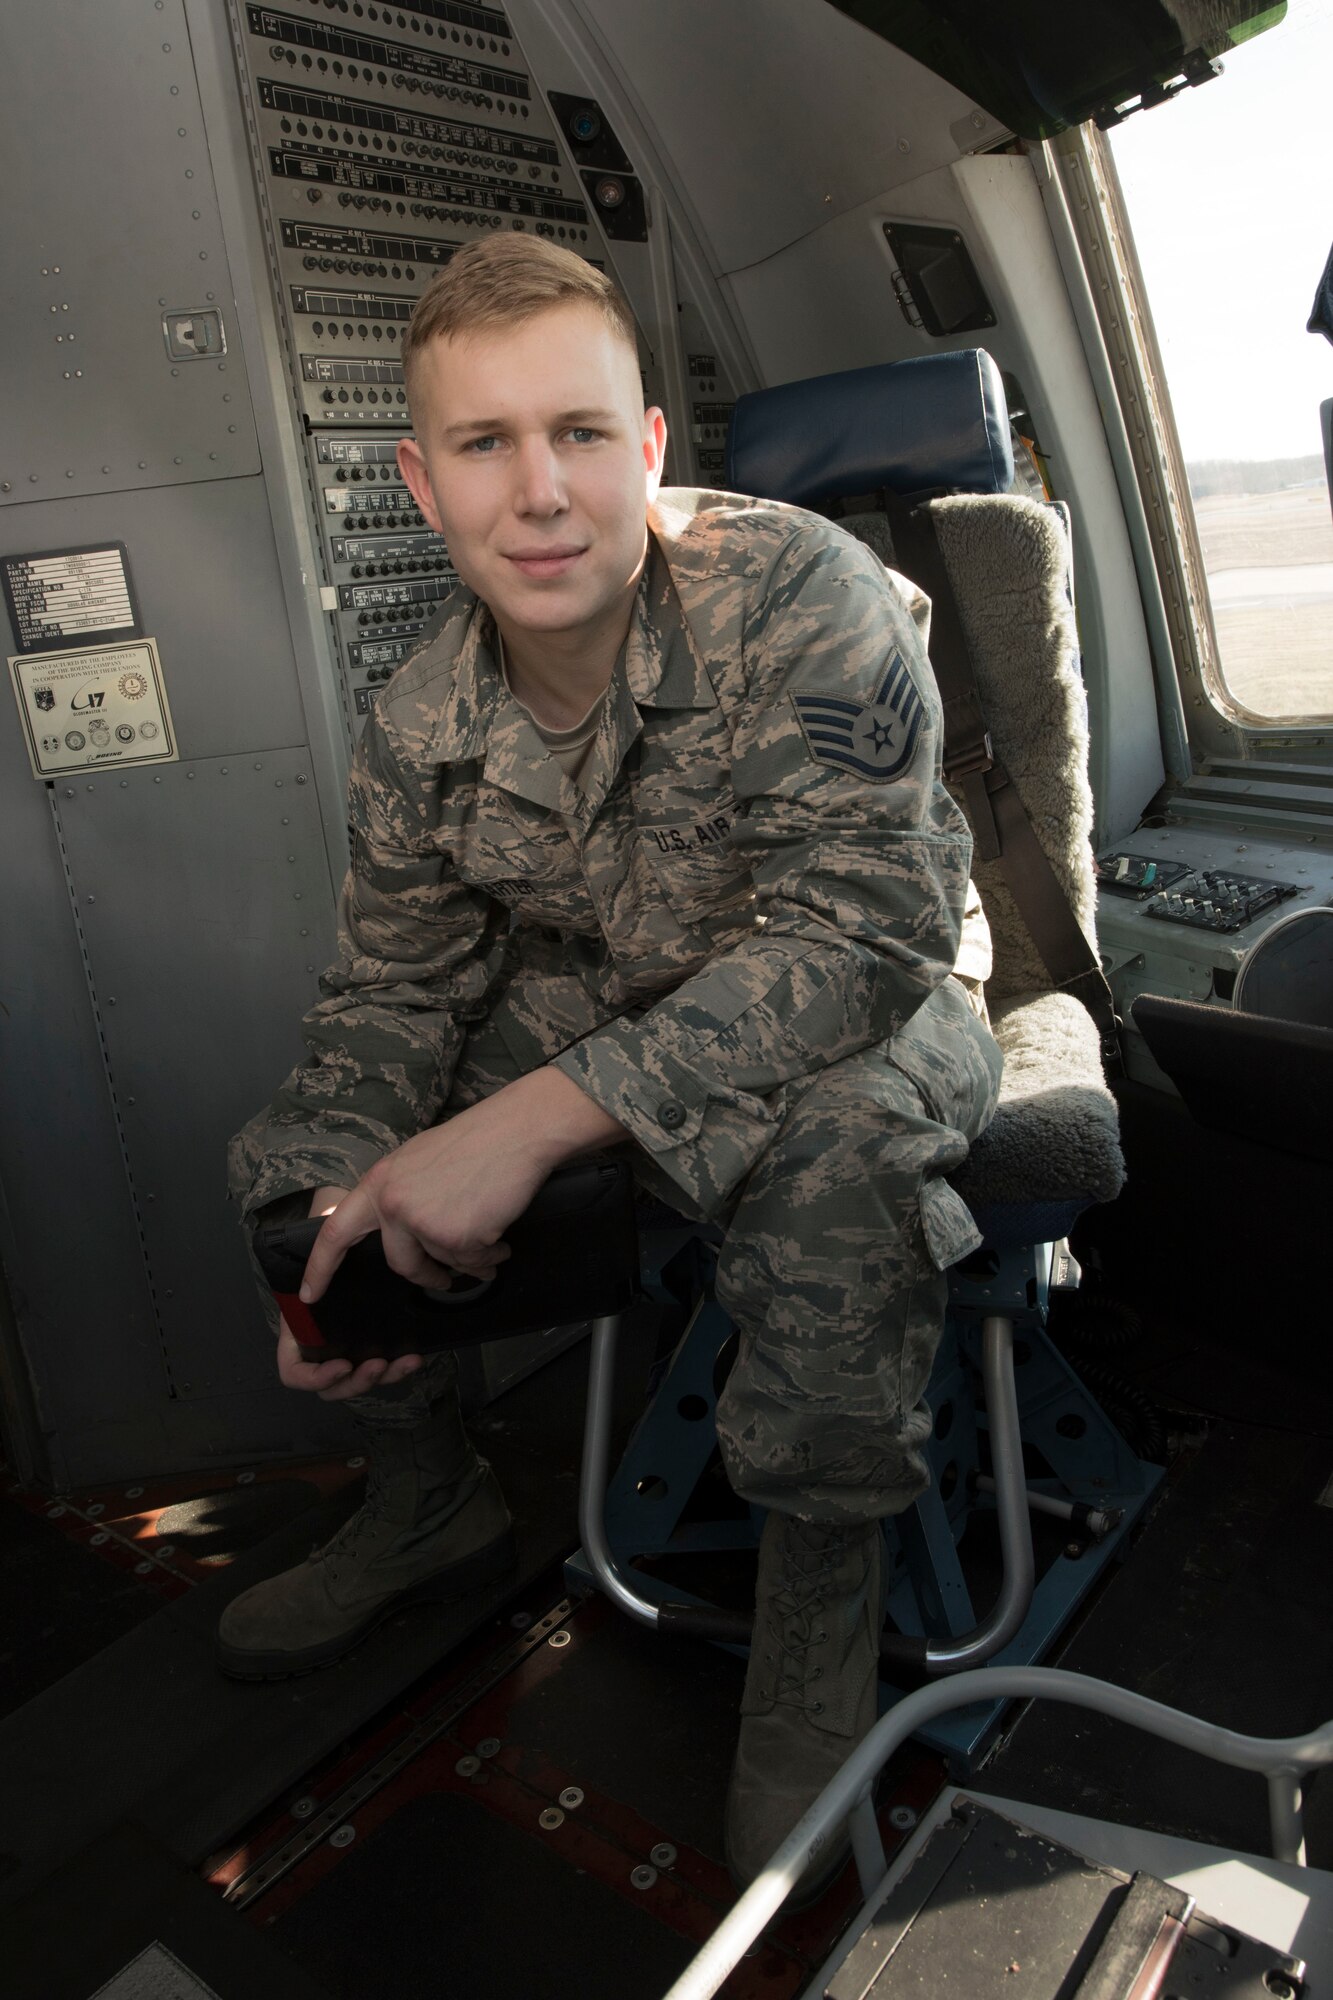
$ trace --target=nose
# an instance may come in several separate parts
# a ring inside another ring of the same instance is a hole
[[[514,505],[516,513],[529,518],[550,519],[566,510],[568,499],[559,458],[550,440],[545,437],[530,437],[523,440],[515,462]]]

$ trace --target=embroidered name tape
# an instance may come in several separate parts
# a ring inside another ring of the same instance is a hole
[[[925,709],[902,657],[895,651],[875,699],[869,705],[824,692],[793,692],[791,698],[813,759],[832,767],[849,770],[878,783],[888,781],[900,774],[912,760]]]

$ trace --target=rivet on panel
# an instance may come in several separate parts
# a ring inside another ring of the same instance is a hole
[[[140,460],[138,463],[138,469],[147,469],[147,461]]]
[[[282,779],[274,780],[275,784],[275,788],[281,788],[284,782]]]
[[[306,775],[297,775],[295,781],[298,786],[302,786],[306,784],[307,780]]]
[[[179,466],[184,462],[181,456],[174,456],[173,463],[178,466]]]

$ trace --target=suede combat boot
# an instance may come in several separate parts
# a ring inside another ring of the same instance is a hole
[[[726,1859],[738,1887],[747,1888],[877,1719],[878,1644],[882,1615],[883,1532],[877,1522],[849,1526],[808,1523],[770,1512],[761,1537],[754,1633],[741,1709],[742,1723],[726,1810]],[[788,1906],[795,1908],[814,1900],[839,1872],[851,1848],[845,1825],[830,1842],[818,1865],[807,1871]]]
[[[300,1564],[243,1592],[226,1607],[219,1625],[218,1663],[224,1672],[239,1678],[268,1679],[306,1671],[335,1662],[402,1606],[420,1601],[449,1602],[500,1577],[515,1564],[516,1550],[509,1513],[490,1467],[478,1457],[463,1427],[456,1396],[449,1396],[429,1415],[411,1424],[371,1422],[359,1414],[353,1419],[368,1442],[370,1466],[364,1503],[331,1540]]]

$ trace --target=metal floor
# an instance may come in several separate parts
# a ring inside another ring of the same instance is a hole
[[[139,1982],[113,1986],[114,2000],[154,1994],[169,1974],[183,2000],[370,1996],[649,2000],[663,1992],[733,1897],[720,1860],[721,1819],[742,1669],[730,1654],[649,1635],[596,1602],[565,1599],[558,1560],[572,1545],[585,1352],[576,1348],[482,1414],[479,1433],[512,1498],[524,1560],[507,1594],[403,1614],[338,1667],[286,1684],[228,1683],[211,1665],[211,1628],[231,1593],[299,1556],[356,1502],[355,1466],[296,1466],[132,1492],[0,1498],[0,1572],[7,1608],[0,1691],[10,1716],[0,1727],[0,1989],[11,2000],[88,2000],[137,1958]],[[1279,1409],[1216,1355],[1188,1379],[1184,1355],[1145,1346],[1140,1377],[1171,1366],[1176,1455],[1163,1495],[1135,1548],[1065,1640],[1063,1660],[1252,1732],[1306,1729],[1333,1705],[1333,1509],[1321,1502],[1333,1465],[1325,1416],[1285,1392]],[[1263,1787],[1076,1710],[1020,1712],[984,1773],[988,1791],[1245,1849],[1266,1846]],[[730,2000],[784,2000],[799,1993],[859,1900],[849,1872],[819,1905],[787,1921],[731,1978]],[[923,1811],[945,1778],[938,1760],[909,1749],[889,1778],[883,1817]],[[1312,1861],[1333,1862],[1333,1800],[1312,1786],[1308,1819]]]

